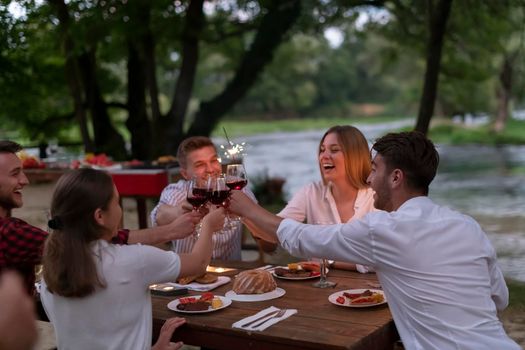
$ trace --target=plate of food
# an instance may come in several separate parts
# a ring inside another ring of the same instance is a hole
[[[330,295],[328,299],[333,304],[339,306],[358,308],[362,308],[376,306],[385,304],[387,301],[383,291],[376,289],[351,289],[337,292]]]
[[[176,299],[168,303],[167,307],[171,310],[182,313],[187,313],[192,314],[213,312],[227,307],[233,302],[226,297],[215,295],[211,292],[207,292],[197,296],[184,297]]]
[[[277,285],[272,275],[267,271],[254,269],[256,270],[249,270],[243,271],[236,276],[231,290],[226,293],[226,297],[236,301],[248,302],[263,301],[278,298],[285,294],[285,290],[277,287]]]
[[[191,290],[198,291],[209,291],[214,289],[218,287],[231,281],[231,278],[227,276],[219,276],[209,273],[199,276],[188,276],[177,279],[176,283],[171,283],[176,287],[182,287],[187,288]]]
[[[276,267],[272,272],[273,276],[281,279],[294,280],[302,280],[318,278],[320,275],[319,269],[312,268],[311,265],[307,265],[305,264],[304,268],[301,263],[292,263],[284,267]]]

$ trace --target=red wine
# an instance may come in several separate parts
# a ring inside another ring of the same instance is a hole
[[[208,195],[208,190],[205,188],[193,188],[192,194],[195,196],[202,196],[207,197]]]
[[[208,199],[207,196],[203,196],[195,195],[191,197],[187,197],[188,202],[196,209],[200,206],[204,204],[205,204]]]
[[[211,197],[209,198],[210,202],[216,205],[222,205],[223,202],[228,198],[230,190],[221,190],[219,191],[214,191],[211,193]]]
[[[229,182],[228,181],[226,185],[232,190],[240,190],[244,188],[247,184],[247,180],[243,179],[239,180],[237,180]]]

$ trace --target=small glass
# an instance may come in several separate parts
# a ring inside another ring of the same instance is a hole
[[[313,284],[314,287],[320,288],[324,288],[335,287],[336,283],[327,280],[326,273],[326,269],[327,263],[326,259],[322,258],[324,259],[320,259],[320,280]]]

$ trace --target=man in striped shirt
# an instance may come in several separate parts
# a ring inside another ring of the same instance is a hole
[[[214,144],[208,137],[196,136],[184,140],[179,146],[177,156],[180,166],[180,172],[183,179],[173,184],[168,185],[163,191],[159,202],[151,213],[151,221],[154,226],[167,224],[182,215],[193,210],[192,205],[186,200],[188,180],[194,177],[204,178],[221,174],[221,165],[218,159],[217,152]],[[233,221],[230,224],[226,223],[222,230],[213,235],[213,250],[212,259],[229,260],[241,260],[242,223]],[[178,253],[186,253],[191,252],[195,241],[194,237],[190,236],[185,238],[172,241],[172,250]],[[275,245],[267,246],[264,241],[258,241],[262,249],[266,251],[274,251]],[[256,200],[252,192],[246,188],[242,189],[255,203]],[[215,206],[208,206],[208,210],[213,210]]]

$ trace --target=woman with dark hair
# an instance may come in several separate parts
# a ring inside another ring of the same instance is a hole
[[[177,254],[150,246],[110,244],[111,239],[117,234],[122,214],[118,192],[110,176],[106,172],[90,169],[80,169],[66,174],[58,182],[52,200],[50,226],[53,230],[45,244],[43,260],[44,274],[41,297],[45,310],[54,326],[59,349],[149,349],[151,345],[152,315],[149,288],[150,284],[173,281],[182,276],[203,274],[210,260],[212,248],[211,238],[213,232],[223,227],[224,210],[215,211],[204,218],[200,237],[190,254]]]

